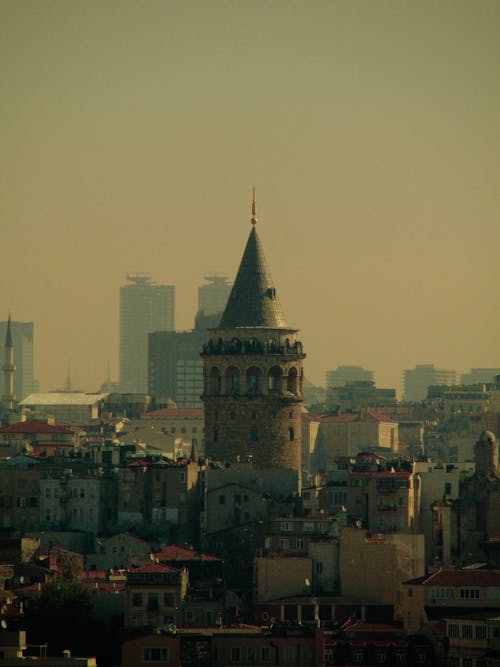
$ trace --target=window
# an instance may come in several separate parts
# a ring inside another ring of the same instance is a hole
[[[310,533],[314,532],[314,523],[312,522],[304,522],[303,525],[303,532],[306,533]]]
[[[224,505],[225,503],[225,495],[221,494],[218,498],[218,504],[220,505]]]
[[[416,657],[417,659],[417,663],[422,664],[426,662],[426,654],[424,653],[418,653]]]
[[[239,505],[240,503],[241,505],[241,495],[237,494],[235,494],[234,497],[234,503]]]
[[[240,661],[240,648],[238,647],[232,647],[231,650],[231,659],[233,662],[237,662]]]
[[[280,542],[279,540],[281,550],[282,549],[288,549],[289,547],[289,542],[288,538],[280,538]]]
[[[445,485],[445,494],[447,495],[451,494],[451,484],[450,482],[446,482]]]
[[[173,607],[175,604],[175,597],[173,593],[165,592],[163,598],[163,605],[166,607]]]
[[[258,433],[258,429],[256,428],[252,428],[250,431],[250,440],[253,441],[258,441],[259,438]]]
[[[395,658],[396,664],[405,664],[406,660],[406,656],[405,653],[401,653],[401,652],[395,654]]]
[[[45,496],[46,498],[50,498],[51,494],[50,493],[50,488],[46,488],[45,491]]]
[[[459,637],[459,625],[455,623],[452,623],[448,625],[448,637],[452,638],[455,637]]]
[[[256,651],[255,647],[248,647],[247,652],[247,658],[248,662],[255,662],[256,660]]]
[[[270,660],[270,647],[261,647],[261,661],[264,662],[269,662]]]
[[[361,664],[363,661],[363,651],[358,649],[354,649],[352,655],[352,663],[355,664]]]
[[[463,658],[462,661],[462,667],[473,667],[473,659],[471,658]]]
[[[137,607],[141,607],[143,604],[143,594],[141,593],[133,593],[132,596],[132,606]]]
[[[378,652],[376,655],[376,660],[377,664],[385,664],[386,662],[386,653],[384,652]]]
[[[288,440],[290,441],[294,441],[294,431],[293,427],[289,427],[291,428],[288,428]]]
[[[169,649],[166,647],[143,647],[142,660],[144,662],[168,662],[169,658]]]
[[[315,565],[315,570],[316,574],[323,574],[323,563],[321,562],[316,562]]]
[[[487,635],[487,631],[486,626],[479,625],[475,625],[475,639],[486,639]]]
[[[281,532],[291,532],[292,530],[292,522],[286,521],[280,523],[280,528]]]
[[[470,624],[462,624],[461,629],[461,634],[462,638],[468,639],[472,639],[473,633],[473,626]]]
[[[304,547],[304,543],[303,539],[302,539],[298,538],[300,539],[296,539],[296,548],[302,550]]]
[[[264,542],[264,548],[268,549],[271,548],[271,538],[269,537],[265,537]]]
[[[284,653],[285,663],[290,663],[292,664],[296,662],[296,650],[295,646],[288,645],[284,647]],[[333,651],[330,649],[326,649],[325,654],[327,664],[332,664],[333,664]],[[332,661],[329,663],[328,660],[328,651],[331,651],[332,655]]]

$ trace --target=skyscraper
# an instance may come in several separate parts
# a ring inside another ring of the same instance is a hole
[[[348,382],[359,382],[363,381],[370,382],[374,382],[374,372],[370,370],[366,370],[362,366],[356,365],[341,365],[334,370],[326,371],[326,387],[343,387]]]
[[[226,276],[214,274],[205,276],[205,280],[209,281],[208,284],[203,285],[198,288],[198,311],[204,311],[213,313],[218,312],[222,313],[226,306],[231,289],[231,285]]]
[[[23,322],[11,321],[11,334],[13,349],[15,370],[14,371],[14,394],[17,402],[22,400],[27,396],[35,391],[34,380],[34,326],[33,322]],[[6,338],[8,326],[8,321],[0,322],[0,343],[2,346]],[[5,381],[4,374],[0,372],[0,394],[5,393]]]
[[[160,285],[153,282],[147,273],[128,274],[126,278],[129,283],[120,288],[120,384],[122,391],[147,392],[148,378],[148,334],[157,331],[173,331],[175,327],[175,287],[171,285]]]
[[[428,387],[442,385],[450,386],[456,384],[456,370],[440,369],[435,368],[433,364],[417,364],[415,369],[407,369],[403,371],[404,397],[404,401],[421,401],[426,399]]]
[[[208,456],[224,461],[251,458],[256,468],[291,468],[301,472],[301,419],[303,371],[301,366],[305,355],[295,329],[286,324],[255,226],[257,222],[254,199],[252,210],[252,227],[228,302],[217,329],[211,329],[209,339],[203,350],[206,451]]]

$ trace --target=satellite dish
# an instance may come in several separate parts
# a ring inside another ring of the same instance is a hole
[[[2,620],[0,624],[3,630],[7,629],[7,622],[4,620]]]

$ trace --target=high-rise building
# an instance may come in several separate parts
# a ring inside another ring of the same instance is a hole
[[[172,399],[179,408],[199,408],[204,407],[201,398],[203,391],[203,363],[200,355],[202,348],[208,337],[208,328],[217,326],[220,319],[221,313],[206,315],[204,311],[199,311],[195,320],[195,326],[192,331],[176,332],[154,332],[148,335],[148,392],[155,402],[156,407],[167,406]]]
[[[206,454],[215,459],[224,461],[251,460],[255,468],[289,468],[301,472],[301,422],[303,373],[302,362],[305,356],[297,336],[298,330],[290,327],[286,324],[255,226],[257,222],[254,199],[252,210],[252,227],[228,302],[217,329],[212,329],[202,353],[204,364],[204,390]]]
[[[471,368],[469,372],[461,375],[461,385],[489,384],[495,384],[495,377],[500,374],[500,368]]]
[[[354,365],[340,365],[334,370],[326,371],[326,387],[342,387],[349,382],[374,382],[374,372],[370,370],[366,370],[362,366]]]
[[[405,401],[421,401],[426,399],[428,387],[442,385],[451,386],[456,384],[456,370],[440,369],[435,368],[433,364],[421,364],[416,366],[415,369],[405,369],[403,372],[403,393]]]
[[[120,288],[120,384],[122,391],[133,392],[146,392],[148,384],[148,334],[157,331],[173,331],[175,327],[175,287],[171,285],[162,285],[152,282],[149,274],[127,274],[128,283]]]
[[[11,333],[14,361],[15,368],[14,373],[14,396],[18,402],[22,400],[27,396],[35,391],[34,372],[34,327],[33,322],[23,322],[11,321]],[[3,344],[6,339],[8,326],[8,321],[0,322],[0,344]],[[0,373],[0,394],[3,395],[6,389],[4,373]]]
[[[205,280],[209,281],[208,284],[203,285],[198,288],[198,311],[202,311],[214,313],[218,312],[222,313],[226,306],[231,289],[231,285],[228,280],[224,275],[215,274],[205,276]]]

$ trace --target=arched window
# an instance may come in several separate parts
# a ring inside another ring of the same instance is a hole
[[[269,370],[268,377],[268,391],[271,393],[276,393],[281,391],[281,385],[282,369],[278,366],[274,366]]]
[[[247,385],[249,393],[258,393],[260,389],[260,374],[261,376],[260,370],[256,367],[252,367],[247,370]]]
[[[298,373],[296,368],[291,368],[288,373],[287,380],[287,391],[293,394],[298,395]]]
[[[229,367],[226,371],[225,375],[226,385],[226,393],[231,394],[239,394],[240,388],[240,375],[239,370],[235,367]]]
[[[214,367],[210,372],[210,381],[209,390],[211,394],[219,394],[221,389],[221,378],[220,373],[218,369]]]

